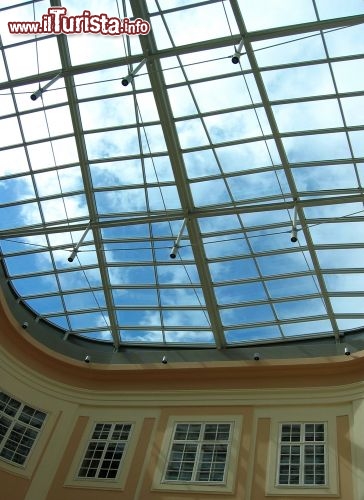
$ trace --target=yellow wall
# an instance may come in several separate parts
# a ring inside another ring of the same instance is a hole
[[[360,353],[347,357],[305,359],[300,360],[190,364],[101,366],[69,360],[50,352],[32,340],[16,325],[4,303],[0,312],[0,389],[23,402],[47,412],[47,419],[25,469],[0,461],[0,500],[84,500],[108,499],[133,500],[216,499],[262,500],[269,497],[269,471],[275,470],[276,426],[278,421],[305,421],[310,418],[330,421],[332,430],[330,464],[335,472],[333,480],[335,492],[330,494],[325,489],[313,494],[299,494],[301,500],[316,498],[338,498],[344,500],[363,500],[364,426],[364,356]],[[159,486],[158,477],[165,454],[165,432],[174,417],[182,419],[236,419],[238,435],[233,463],[232,492],[223,492],[214,486],[212,495],[187,486],[185,493],[171,486],[166,489]],[[74,477],[92,423],[99,421],[135,421],[135,431],[127,451],[119,483],[113,488],[108,482],[99,482],[90,489],[88,481],[75,482]],[[272,498],[290,500],[299,496],[277,494]]]

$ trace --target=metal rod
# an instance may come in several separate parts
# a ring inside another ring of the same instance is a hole
[[[179,244],[181,239],[186,225],[187,220],[186,217],[183,221],[181,228],[176,239],[174,243],[174,245],[170,253],[170,258],[175,259],[179,248]]]
[[[298,238],[297,237],[297,208],[295,204],[294,208],[293,219],[291,235],[291,242],[293,243],[297,242]]]
[[[146,62],[146,58],[144,58],[127,76],[123,78],[121,82],[123,86],[127,86],[133,79],[134,77],[137,73],[142,67]]]
[[[240,59],[241,53],[244,43],[244,38],[242,38],[239,44],[238,48],[232,57],[231,61],[232,61],[233,64],[238,64]]]
[[[69,262],[73,262],[73,261],[76,256],[80,246],[83,242],[90,228],[91,222],[92,221],[90,221],[85,230],[78,243],[74,248],[69,258],[68,259]]]
[[[30,98],[34,101],[54,83],[62,76],[61,73],[59,73],[46,84],[35,92],[31,94]]]

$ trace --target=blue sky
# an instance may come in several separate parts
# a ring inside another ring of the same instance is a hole
[[[313,32],[251,43],[280,136],[278,141],[291,167],[287,176],[245,48],[238,65],[230,64],[235,45],[161,58],[168,99],[175,122],[183,174],[188,183],[194,209],[199,211],[198,230],[203,241],[209,280],[228,344],[311,334],[333,334],[324,299],[329,300],[340,330],[362,326],[362,303],[363,205],[357,202],[323,206],[304,206],[311,199],[362,193],[363,117],[364,91],[360,77],[364,69],[363,45],[364,24],[324,33]],[[99,258],[104,262],[122,341],[213,344],[210,321],[195,256],[199,239],[190,238],[190,222],[184,232],[178,257],[174,262],[168,257],[185,215],[173,169],[180,168],[169,152],[145,64],[131,86],[123,88],[119,82],[128,72],[127,65],[79,74],[74,79],[88,162],[86,166],[80,163],[64,81],[61,77],[39,101],[30,101],[37,84],[16,86],[12,96],[7,89],[0,91],[0,215],[1,247],[13,285],[36,312],[65,329],[100,340],[111,340],[103,277],[99,270]],[[197,2],[159,1],[160,8],[172,10],[164,16],[152,15],[151,23],[158,50],[240,34],[229,1],[172,11]],[[364,13],[362,0],[296,0],[293,10],[287,0],[240,1],[238,1],[248,32],[316,21],[315,6],[321,20]],[[1,33],[10,79],[61,69],[56,40],[9,35],[6,24],[8,20],[33,20],[33,7],[29,5],[2,12]],[[139,37],[122,38],[83,34],[67,36],[73,66],[133,55],[143,58]],[[89,231],[73,264],[66,259],[84,231],[72,229],[72,223],[88,224],[90,202],[102,221],[122,221],[99,230],[103,241],[100,249]],[[299,243],[290,243],[293,208],[274,210],[268,204],[291,202],[293,182],[303,203],[298,226]],[[67,0],[62,3],[72,15],[87,9],[100,14],[100,2]],[[67,229],[47,235],[22,236],[20,230],[43,224],[45,231],[59,222]],[[133,222],[132,218],[176,214],[169,222]],[[118,15],[117,2],[104,0],[101,9],[110,16]],[[92,185],[92,202],[86,198],[84,184],[86,172]],[[49,5],[46,1],[34,4],[38,20]],[[7,82],[5,59],[0,59],[0,81]],[[146,1],[151,13],[158,13],[155,0]],[[323,269],[321,283],[314,277],[317,264]],[[237,213],[218,216],[216,212],[226,208]],[[19,229],[19,235],[7,236],[12,229]],[[325,61],[326,51],[333,60],[330,65]],[[310,235],[306,242],[303,225]],[[129,4],[125,15],[132,15]]]

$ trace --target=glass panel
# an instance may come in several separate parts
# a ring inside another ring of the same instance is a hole
[[[24,406],[24,407],[19,417],[19,420],[34,427],[40,429],[45,419],[46,415],[45,413],[39,411],[29,407],[30,406]]]
[[[201,481],[219,482],[223,481],[224,475],[225,465],[227,454],[227,445],[202,445],[201,449],[200,460],[196,480]]]
[[[115,479],[118,474],[125,449],[126,443],[130,435],[132,424],[113,424],[99,423],[95,425],[92,435],[92,439],[89,443],[77,476],[81,477],[107,479]]]
[[[280,435],[279,461],[278,482],[281,485],[316,485],[325,484],[326,480],[325,457],[326,453],[325,446],[325,423],[287,424],[281,424]]]
[[[166,480],[171,480],[190,481],[192,477],[192,473],[194,466],[195,459],[197,450],[197,445],[191,444],[174,444],[172,448],[170,457],[165,477]]]
[[[42,22],[47,9],[42,3],[2,1],[1,12],[3,52],[0,63],[1,100],[0,139],[0,212],[1,252],[5,259],[7,279],[19,300],[51,324],[89,340],[118,344],[173,345],[213,347],[222,343],[216,325],[223,324],[225,348],[266,340],[272,343],[297,340],[300,336],[333,338],[339,330],[363,326],[362,301],[338,293],[362,290],[361,258],[363,247],[362,206],[356,201],[364,183],[364,145],[363,100],[363,23],[347,22],[348,16],[363,16],[363,1],[296,0],[294,9],[288,0],[246,2],[239,0],[234,10],[229,2],[147,0],[146,5],[151,14],[152,36],[118,36],[83,34],[58,38],[51,33],[11,34],[7,22]],[[103,16],[133,20],[136,6],[130,1],[104,3]],[[89,1],[64,0],[62,4],[75,16],[89,10]],[[188,218],[174,262],[169,258],[184,219]],[[90,221],[92,226],[72,263],[68,259]],[[61,53],[70,53],[67,78],[57,76],[61,68]],[[299,199],[296,223],[297,241],[291,240],[295,198]],[[104,477],[115,471],[111,458]],[[288,470],[288,481],[296,481],[296,473]],[[241,41],[242,22],[247,34]]]
[[[6,414],[10,416],[15,416],[17,412],[21,405],[21,403],[3,393],[0,393],[0,410]]]
[[[228,443],[230,438],[231,424],[217,423],[208,423],[204,424],[190,423],[180,423],[176,425],[174,436],[174,442],[171,449],[165,476],[165,480],[208,482],[221,482],[224,480],[228,449]]]
[[[3,439],[11,425],[11,421],[10,419],[3,416],[0,416],[0,445],[3,440]]]

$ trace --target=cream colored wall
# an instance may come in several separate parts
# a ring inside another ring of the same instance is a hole
[[[364,357],[332,359],[301,360],[282,362],[240,362],[226,364],[135,366],[122,367],[87,365],[62,359],[27,340],[22,331],[0,315],[0,388],[21,401],[46,411],[49,415],[25,470],[0,461],[0,500],[97,500],[101,499],[138,500],[197,500],[216,499],[262,500],[267,498],[269,472],[276,448],[274,427],[278,421],[318,418],[333,422],[337,455],[330,457],[337,479],[337,493],[329,495],[298,495],[303,500],[318,498],[338,498],[344,500],[364,500],[364,381]],[[211,496],[205,492],[193,492],[189,486],[184,492],[158,488],[158,470],[166,450],[163,445],[166,428],[173,417],[184,419],[235,418],[239,422],[232,493],[218,492],[218,487]],[[76,482],[74,476],[93,421],[133,421],[135,432],[126,456],[119,484],[113,489],[109,483],[98,483],[95,488],[89,488],[90,481]],[[290,500],[298,496],[276,495],[277,500]]]
[[[359,465],[363,457],[362,436],[358,443],[352,446],[352,433],[362,435],[364,406],[357,401],[364,388],[358,383],[349,387],[331,388],[329,392],[323,388],[310,389],[234,390],[159,391],[153,392],[97,391],[58,385],[8,358],[1,358],[0,378],[2,389],[25,402],[45,410],[49,415],[45,428],[32,456],[31,473],[0,462],[0,478],[3,491],[11,493],[12,500],[40,500],[44,499],[91,500],[100,498],[100,490],[72,486],[72,471],[76,470],[77,458],[87,439],[86,429],[90,422],[134,419],[139,425],[134,447],[124,484],[122,489],[111,490],[104,486],[102,499],[140,500],[207,499],[206,493],[189,493],[155,490],[153,484],[156,467],[163,450],[162,443],[168,419],[175,415],[184,419],[200,417],[202,421],[207,418],[219,417],[223,420],[229,415],[240,415],[243,420],[237,455],[237,472],[232,495],[214,493],[211,497],[217,500],[230,498],[244,500],[261,500],[266,498],[266,482],[273,415],[275,419],[287,420],[287,415],[297,414],[297,418],[306,418],[308,414],[335,415],[337,430],[338,460],[337,467],[339,482],[338,498],[345,500],[362,499],[362,470],[360,465],[352,467],[352,454]],[[302,500],[317,498],[312,496],[299,496]],[[275,496],[287,500],[292,497]]]
[[[351,429],[350,435],[351,439],[351,445],[353,461],[352,468],[354,479],[354,498],[360,500],[364,500],[364,424],[364,398],[359,396],[353,400],[353,408],[352,412]],[[350,468],[350,464],[346,467]]]

